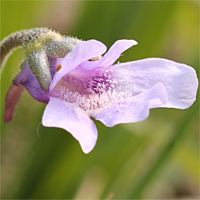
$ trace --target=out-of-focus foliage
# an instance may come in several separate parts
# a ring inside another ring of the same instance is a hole
[[[6,125],[3,121],[4,99],[13,79],[20,71],[19,64],[23,58],[22,50],[18,50],[8,59],[1,78],[1,158],[2,163],[1,172],[1,182],[2,198],[7,199],[134,199],[182,199],[186,198],[193,199],[199,199],[199,130],[198,99],[192,107],[186,110],[164,109],[153,109],[149,118],[141,123],[118,125],[112,128],[106,127],[99,122],[95,121],[99,132],[99,136],[96,147],[90,154],[86,155],[82,152],[78,142],[68,133],[61,129],[41,127],[41,118],[45,105],[35,101],[26,91],[22,96],[14,120]],[[128,50],[120,57],[119,61],[123,62],[150,57],[162,57],[187,64],[198,70],[199,64],[199,4],[195,1],[1,1],[1,40],[12,32],[33,27],[49,27],[65,35],[72,35],[84,40],[93,38],[101,41],[109,47],[118,39],[125,38],[135,39],[140,44]]]

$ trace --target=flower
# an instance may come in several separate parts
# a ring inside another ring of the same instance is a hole
[[[94,118],[109,127],[122,123],[138,122],[148,118],[150,108],[162,107],[184,109],[192,105],[196,98],[198,82],[195,70],[189,66],[165,59],[157,58],[149,58],[132,62],[112,64],[120,57],[121,53],[132,46],[138,43],[133,40],[118,40],[101,59],[92,61],[89,59],[102,55],[106,50],[106,46],[100,42],[93,39],[88,41],[84,41],[75,46],[75,48],[63,58],[49,58],[50,67],[52,79],[49,92],[42,90],[36,78],[32,73],[30,69],[27,60],[23,69],[13,81],[13,85],[9,91],[7,97],[7,109],[6,113],[8,122],[12,117],[14,107],[24,86],[34,98],[41,102],[47,103],[42,119],[42,124],[47,127],[56,127],[65,129],[73,135],[79,142],[84,153],[89,153],[94,147],[96,143],[98,134],[95,124],[90,118]],[[11,100],[15,93],[16,98]]]

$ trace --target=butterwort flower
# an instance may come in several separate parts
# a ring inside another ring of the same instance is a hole
[[[5,120],[10,121],[14,108],[23,89],[26,88],[31,95],[38,101],[47,103],[42,119],[43,126],[50,127],[56,127],[64,129],[72,134],[73,137],[78,140],[84,153],[89,153],[94,147],[96,143],[98,135],[97,129],[91,117],[100,121],[107,126],[110,127],[120,123],[129,123],[142,121],[148,117],[150,108],[162,107],[182,109],[186,109],[192,105],[196,98],[198,82],[195,70],[189,66],[165,59],[159,58],[149,58],[141,60],[123,63],[113,64],[125,50],[138,43],[133,40],[120,40],[116,41],[106,54],[101,58],[100,56],[106,52],[106,45],[96,40],[90,40],[88,41],[83,41],[76,45],[74,49],[63,58],[56,58],[48,57],[49,64],[52,80],[50,84],[49,91],[44,91],[30,69],[27,59],[22,70],[14,80],[7,96],[7,106],[5,114]]]

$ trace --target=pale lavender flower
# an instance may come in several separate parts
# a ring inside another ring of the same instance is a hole
[[[17,95],[16,99],[12,100],[13,94],[18,94],[22,91],[21,87],[25,87],[34,98],[41,102],[48,103],[45,109],[42,119],[42,124],[47,127],[55,127],[62,128],[71,133],[79,142],[84,153],[88,153],[94,148],[97,138],[97,130],[95,125],[90,116],[110,127],[120,123],[138,122],[148,118],[150,108],[163,107],[185,109],[192,105],[196,98],[198,82],[195,70],[189,66],[171,61],[166,59],[156,58],[151,58],[125,63],[113,64],[120,56],[123,51],[138,43],[133,40],[118,40],[103,57],[103,58],[94,62],[89,59],[102,55],[106,50],[105,45],[98,41],[94,40],[80,42],[70,53],[63,58],[49,58],[52,80],[49,90],[49,92],[42,90],[36,78],[32,73],[27,62],[20,74],[16,77],[10,90],[7,96],[7,114],[7,122],[11,119],[12,114],[19,95]]]

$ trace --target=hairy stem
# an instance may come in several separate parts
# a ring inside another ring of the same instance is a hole
[[[4,39],[0,44],[0,67],[2,68],[10,54],[11,54],[13,50],[24,45],[28,42],[35,39],[42,34],[50,31],[52,31],[46,28],[35,28],[33,29],[24,30],[13,33]]]

